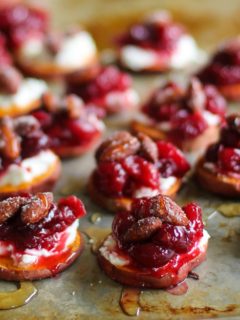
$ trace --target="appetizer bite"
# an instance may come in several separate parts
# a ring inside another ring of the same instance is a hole
[[[78,77],[82,76],[84,78],[90,71],[92,67],[95,71],[95,66],[98,62],[97,51],[94,41],[89,33],[84,30],[78,30],[74,29],[64,34],[57,32],[49,32],[43,35],[45,37],[32,36],[22,42],[15,53],[16,60],[20,68],[27,74],[42,78],[54,78],[60,76],[64,76],[78,72],[79,72]]]
[[[133,199],[145,196],[150,197],[162,193],[173,197],[181,186],[183,178],[190,168],[188,163],[183,154],[173,144],[163,141],[157,141],[156,143],[147,136],[143,134],[134,136],[125,131],[121,131],[114,134],[101,144],[96,153],[97,166],[92,175],[89,182],[89,194],[96,203],[110,211],[115,212],[121,209],[130,209]]]
[[[131,109],[137,105],[139,101],[137,92],[133,89],[132,84],[132,79],[127,73],[120,71],[117,67],[113,66],[108,66],[104,67],[101,67],[96,75],[87,81],[83,82],[79,82],[74,79],[69,78],[67,82],[67,92],[76,94],[82,98],[88,107],[100,117],[117,113]]]
[[[70,196],[60,199],[58,203],[54,203],[52,193],[38,193],[35,195],[28,194],[23,196],[16,196],[8,198],[0,202],[0,279],[13,281],[32,280],[38,280],[54,276],[65,269],[70,266],[83,250],[83,238],[78,230],[79,218],[83,217],[86,213],[83,203],[79,199],[74,196]]]
[[[143,113],[146,115],[145,122],[133,121],[132,126],[133,132],[142,132],[149,135],[152,139],[165,139],[172,142],[185,152],[190,152],[205,149],[209,144],[214,142],[218,139],[220,127],[223,121],[226,109],[226,103],[224,99],[214,86],[208,85],[204,86],[196,78],[192,78],[186,88],[174,82],[170,82],[163,86],[157,89],[143,107]]]
[[[42,94],[48,90],[48,86],[44,81],[32,78],[23,78],[22,76],[16,68],[9,64],[0,64],[0,118],[7,116],[15,117],[21,115],[28,113],[40,106]]]
[[[240,100],[240,40],[240,36],[227,42],[221,45],[218,49],[213,55],[208,64],[199,72],[198,77],[205,83],[211,84],[215,85],[218,89],[227,99],[232,100]]]
[[[6,38],[8,47],[13,52],[17,51],[19,47],[26,41],[30,38],[43,38],[49,27],[49,17],[48,13],[45,9],[35,6],[26,3],[26,2],[14,0],[8,0],[8,3],[4,0],[1,3],[5,1],[6,5],[0,5],[0,32],[2,32]]]
[[[169,13],[165,11],[160,11],[149,16],[142,22],[132,25],[129,30],[117,39],[118,49],[118,59],[121,66],[135,72],[150,71],[166,71],[172,69],[182,69],[197,63],[203,59],[203,52],[200,51],[191,35],[189,35],[183,26],[173,21]]]
[[[0,174],[0,198],[21,194],[27,192],[34,192],[51,190],[52,189],[60,174],[61,165],[59,158],[49,149],[48,138],[40,128],[39,122],[33,116],[23,116],[15,119],[5,118],[0,119],[0,157],[1,161]]]
[[[182,208],[179,206],[168,197],[163,195],[158,195],[151,198],[142,198],[134,200],[131,210],[118,212],[114,218],[112,226],[112,232],[104,241],[98,251],[98,260],[101,267],[106,274],[112,279],[126,285],[147,288],[168,288],[176,285],[186,279],[189,272],[200,264],[206,257],[209,236],[206,230],[203,229],[202,215],[201,208],[195,203],[189,203]]]
[[[78,97],[74,95],[69,95],[61,99],[49,93],[43,94],[42,103],[42,107],[38,110],[35,111],[31,114],[39,121],[41,128],[48,137],[49,144],[49,148],[61,157],[71,157],[80,155],[88,151],[97,143],[101,136],[104,129],[104,125],[102,121],[98,119],[94,114],[88,112],[82,100]]]
[[[234,197],[240,197],[240,114],[228,116],[225,126],[222,129],[220,138],[218,142],[209,146],[203,158],[199,162],[196,169],[196,177],[203,188],[209,191],[223,196]]]

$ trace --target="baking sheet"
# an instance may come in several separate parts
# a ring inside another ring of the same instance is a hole
[[[221,215],[217,210],[222,203],[231,204],[200,189],[193,180],[189,184],[184,186],[176,201],[182,203],[196,199],[203,207],[206,228],[211,235],[207,260],[195,270],[199,275],[200,280],[186,279],[189,289],[185,295],[176,296],[161,290],[144,290],[140,297],[139,302],[141,309],[138,319],[211,319],[217,316],[228,319],[240,319],[240,253],[239,249],[240,233],[240,218],[227,218]],[[76,319],[125,319],[129,317],[123,313],[119,305],[122,286],[108,279],[98,267],[95,255],[91,252],[92,242],[85,235],[86,249],[76,263],[56,278],[33,282],[39,293],[26,305],[16,309],[0,311],[0,320],[6,320],[25,319],[29,320],[40,319],[58,320],[65,319],[71,320]],[[99,230],[103,230],[102,235],[111,227],[112,215],[105,212],[91,202],[86,193],[86,185],[87,179],[94,166],[93,152],[80,158],[64,161],[63,166],[63,174],[60,180],[55,193],[56,197],[73,193],[79,196],[84,202],[88,210],[88,216],[80,224],[80,231],[99,234]],[[82,19],[92,12],[85,1],[55,1],[50,1],[49,6],[54,10],[57,24],[62,26],[69,22],[70,16],[74,22],[81,17]],[[134,77],[134,82],[137,89],[141,94],[143,100],[148,91],[169,76],[149,76]],[[106,122],[110,128],[106,134],[115,129],[125,127],[127,121],[134,114],[111,118]],[[143,12],[147,2],[151,8],[156,7],[156,1],[140,1],[139,7]],[[0,290],[13,290],[15,285],[0,281]],[[226,27],[225,34],[229,36],[239,26],[234,23],[234,28]],[[230,4],[227,13],[238,8],[238,1],[234,1]],[[101,219],[96,223],[91,222],[91,216],[96,213],[100,214]],[[83,10],[71,16],[74,6]],[[224,36],[218,30],[215,35],[215,41]],[[235,211],[240,211],[240,204],[235,202]],[[115,1],[104,1],[110,5]],[[218,25],[215,18],[215,31]],[[174,1],[168,1],[173,7]],[[176,11],[180,11],[180,3]],[[207,1],[202,1],[203,7]],[[65,9],[67,14],[62,15]],[[136,1],[132,1],[136,7]],[[97,2],[89,2],[93,4]]]

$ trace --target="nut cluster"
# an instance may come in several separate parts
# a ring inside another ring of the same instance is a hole
[[[163,221],[174,225],[181,226],[186,226],[189,222],[189,221],[184,211],[170,198],[166,196],[162,195],[158,195],[148,200],[147,211],[146,213],[146,205],[144,202],[142,206],[138,207],[138,211],[134,214],[137,219],[126,232],[123,238],[123,242],[134,242],[143,240],[147,239],[154,233],[161,228]]]
[[[49,192],[44,193],[38,193],[31,197],[24,197],[18,196],[9,198],[0,202],[0,224],[5,222],[19,212],[22,220],[25,224],[32,224],[37,223],[44,218],[48,214],[50,209],[53,202],[53,194]]]
[[[132,135],[126,131],[121,131],[114,134],[108,139],[103,142],[98,149],[96,153],[96,158],[98,162],[105,161],[115,161],[120,160],[128,156],[134,155],[138,153],[142,154],[145,158],[152,162],[156,162],[158,158],[158,152],[157,147],[154,141],[143,133],[140,133],[135,136]]]
[[[85,113],[85,112],[82,99],[80,98],[76,95],[72,94],[68,95],[63,99],[62,100],[56,96],[49,92],[43,95],[42,100],[43,105],[45,109],[51,113],[67,112],[68,116],[73,119],[76,119],[86,114]]]

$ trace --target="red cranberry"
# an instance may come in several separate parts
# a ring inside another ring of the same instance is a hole
[[[121,247],[123,246],[122,242],[122,238],[128,228],[130,228],[132,224],[136,221],[134,217],[130,212],[124,211],[122,212],[120,212],[115,215],[112,225],[112,229],[113,235],[119,246]]]
[[[153,243],[140,243],[132,245],[128,251],[130,256],[141,266],[149,268],[155,268],[160,267],[166,264],[170,259],[174,257],[175,253],[173,250],[166,248],[160,246]]]
[[[49,140],[47,136],[41,131],[36,131],[27,136],[23,137],[22,136],[21,147],[21,153],[23,158],[31,157],[35,155],[40,152],[40,151],[48,148],[49,146]]]
[[[95,172],[95,182],[99,191],[109,196],[121,196],[125,185],[127,180],[127,174],[122,165],[119,163],[112,161],[107,161],[103,162],[100,162],[99,166]]]
[[[39,122],[40,124],[43,129],[51,126],[52,122],[52,115],[49,113],[42,110],[36,110],[38,111],[34,111],[32,114]]]
[[[161,173],[164,177],[168,177],[169,176],[174,175],[178,177],[182,177],[190,168],[190,166],[181,151],[178,149],[172,144],[168,142],[164,141],[158,141],[157,144],[159,156],[158,166]]]
[[[216,163],[218,159],[219,150],[224,147],[221,144],[217,143],[215,144],[213,144],[209,146],[206,152],[205,158],[207,162],[211,162]]]
[[[208,126],[207,122],[205,120],[202,115],[198,112],[196,112],[183,117],[176,117],[176,118],[172,120],[173,129],[172,134],[172,136],[177,138],[181,137],[181,139],[191,139],[196,137],[206,130]]]
[[[225,148],[219,151],[219,167],[224,171],[231,172],[240,173],[240,150],[238,149],[229,148]]]
[[[223,116],[225,115],[227,106],[226,101],[224,98],[218,91],[214,86],[210,85],[206,85],[204,88],[204,89],[206,96],[206,109],[212,113],[217,114],[221,116]]]
[[[154,188],[157,188],[159,184],[159,174],[157,169],[153,164],[142,158],[138,156],[129,156],[122,161],[122,165],[123,167],[131,178],[138,182],[144,184],[142,185],[150,187]]]
[[[184,206],[183,209],[187,216],[190,222],[189,223],[188,227],[187,227],[191,234],[192,233],[196,233],[197,237],[201,237],[203,233],[202,211],[202,210],[196,203],[192,202]]]
[[[181,226],[174,226],[167,223],[165,223],[154,236],[152,240],[155,244],[162,245],[173,250],[178,253],[183,253],[189,251],[193,244],[193,242],[189,239],[188,232],[186,228]]]

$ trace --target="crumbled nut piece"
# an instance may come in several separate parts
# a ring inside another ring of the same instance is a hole
[[[28,116],[22,116],[17,118],[13,120],[14,124],[15,131],[18,135],[22,136],[26,136],[35,131],[39,129],[40,129],[40,124],[36,118],[30,115],[26,115]]]
[[[0,223],[2,223],[4,222],[13,216],[21,207],[21,206],[27,202],[27,198],[22,197],[18,196],[20,197],[15,197],[9,198],[0,202]]]
[[[154,163],[158,160],[158,149],[156,143],[150,138],[146,135],[142,133],[138,133],[137,137],[141,143],[141,147],[140,150],[144,157],[148,160]]]
[[[147,239],[162,226],[162,222],[160,218],[152,216],[150,217],[144,218],[139,220],[130,227],[126,232],[124,236],[124,241],[127,242],[133,242],[142,240]]]
[[[160,194],[150,199],[152,200],[149,209],[150,215],[153,216],[159,217],[162,221],[172,223],[170,224],[181,226],[186,226],[189,222],[189,221],[184,211],[170,198],[166,196]]]
[[[20,85],[21,85],[22,77],[20,73],[14,67],[7,65],[8,66],[2,65],[0,65],[0,92],[4,93],[5,94],[13,94],[17,92]]]
[[[108,139],[101,144],[96,153],[96,157],[97,161],[104,161],[119,160],[131,155],[134,155],[140,148],[140,143],[138,139],[129,133],[125,131],[120,131],[122,132],[118,132],[113,135]]]
[[[33,224],[38,222],[44,218],[48,213],[51,206],[53,202],[53,194],[49,192],[45,193],[38,193],[34,196],[29,199],[28,203],[22,206],[21,217],[22,221],[27,224],[31,223]]]
[[[5,156],[10,159],[16,159],[20,154],[20,145],[19,140],[15,132],[13,126],[13,122],[11,118],[5,117],[0,120],[0,133],[2,141],[4,142],[3,145],[2,151]]]
[[[65,100],[65,104],[70,118],[75,119],[79,118],[80,116],[84,114],[84,110],[83,103],[82,99],[77,96],[78,95],[71,94],[67,96],[66,96]]]
[[[189,86],[187,90],[187,103],[189,108],[195,111],[199,110],[203,110],[206,102],[206,97],[204,92],[203,87],[199,80],[196,78],[192,78],[190,82]]]

